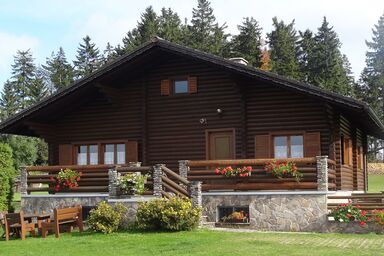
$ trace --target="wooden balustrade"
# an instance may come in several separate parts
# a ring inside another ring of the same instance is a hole
[[[276,160],[277,159],[249,159],[227,160],[214,160],[192,161],[187,161],[190,168],[188,175],[188,181],[197,180],[204,182],[202,186],[203,191],[216,190],[296,190],[317,190],[318,186],[317,181],[317,159],[313,157],[309,158],[296,158],[278,159],[277,162],[286,162],[290,161],[295,163],[298,169],[303,175],[302,179],[298,182],[292,177],[287,177],[279,179],[264,169],[266,163]],[[218,167],[227,167],[225,166],[239,167],[248,166],[252,167],[251,175],[244,177],[226,177],[215,173],[214,169]],[[335,164],[334,160],[328,160],[328,166],[331,167],[328,171],[329,189],[336,189],[335,179],[336,181]]]
[[[178,196],[182,196],[189,197],[189,192],[188,194],[187,188],[189,181],[165,166],[161,166],[163,172],[162,179],[162,184],[163,188],[162,195],[166,197],[169,197],[171,193]]]

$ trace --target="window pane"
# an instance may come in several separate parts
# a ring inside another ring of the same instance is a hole
[[[117,144],[117,164],[125,164],[125,144]]]
[[[93,165],[97,165],[98,163],[98,145],[91,145],[89,146],[90,154],[90,164]]]
[[[114,144],[107,144],[105,145],[104,158],[104,164],[113,164],[114,162]]]
[[[291,156],[289,157],[296,158],[302,158],[303,156],[303,136],[291,136]]]
[[[286,136],[280,136],[274,138],[274,154],[275,158],[286,158],[288,157],[287,138]]]
[[[174,93],[188,93],[188,81],[186,80],[176,80],[174,83]]]
[[[78,147],[77,160],[77,164],[80,165],[86,165],[87,163],[87,146],[85,145],[81,146]]]

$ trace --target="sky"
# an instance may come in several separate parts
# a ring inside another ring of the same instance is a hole
[[[75,59],[77,47],[84,37],[88,34],[102,52],[108,41],[113,45],[117,45],[129,30],[135,27],[140,15],[150,4],[158,14],[162,7],[169,7],[178,13],[182,20],[186,19],[190,20],[192,16],[192,8],[197,7],[197,0],[112,0],[108,1],[96,0],[67,0],[63,1],[13,0],[0,0],[0,89],[11,74],[11,65],[16,51],[31,49],[36,64],[44,64],[47,58],[61,46],[67,54],[67,58],[71,61]],[[237,34],[237,25],[242,23],[243,17],[253,16],[259,23],[263,29],[264,35],[272,30],[272,18],[276,17],[288,23],[294,19],[296,30],[302,31],[308,29],[316,31],[325,16],[339,36],[342,45],[341,50],[350,60],[355,77],[358,77],[365,65],[365,54],[367,50],[365,40],[371,40],[373,28],[380,16],[384,14],[384,0],[320,0],[231,0],[211,0],[211,6],[219,24],[227,23],[227,32]]]

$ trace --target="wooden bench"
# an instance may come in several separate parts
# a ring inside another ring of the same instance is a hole
[[[65,208],[59,209],[55,208],[54,211],[54,219],[49,222],[44,222],[41,224],[42,234],[42,238],[45,238],[48,230],[53,230],[55,233],[56,238],[60,238],[60,226],[63,225],[69,225],[69,232],[71,232],[72,228],[76,225],[82,233],[83,229],[82,208],[81,206],[77,206],[75,207]]]

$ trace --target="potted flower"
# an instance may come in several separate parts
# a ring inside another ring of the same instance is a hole
[[[266,171],[276,177],[280,179],[291,176],[292,177],[298,182],[302,179],[303,175],[297,168],[295,163],[290,161],[288,162],[282,162],[280,163],[276,161],[274,161],[266,163],[265,168]]]
[[[118,190],[118,194],[123,195],[140,195],[144,193],[145,189],[145,184],[147,181],[148,176],[147,175],[143,175],[140,173],[127,173],[129,174],[121,175],[119,174],[117,182]]]
[[[242,210],[240,211],[235,211],[233,212],[229,215],[222,218],[222,221],[228,223],[248,223],[249,221],[248,216],[249,215]]]
[[[80,177],[82,176],[82,173],[66,168],[68,169],[60,170],[60,171],[55,177],[53,176],[50,177],[50,180],[55,183],[55,187],[53,191],[58,192],[61,190],[68,190],[70,189],[78,186],[78,182],[80,181]]]
[[[247,177],[251,175],[252,167],[250,166],[246,166],[235,168],[230,167],[232,166],[228,166],[224,168],[221,168],[219,167],[215,169],[215,174],[221,175],[227,177]]]

